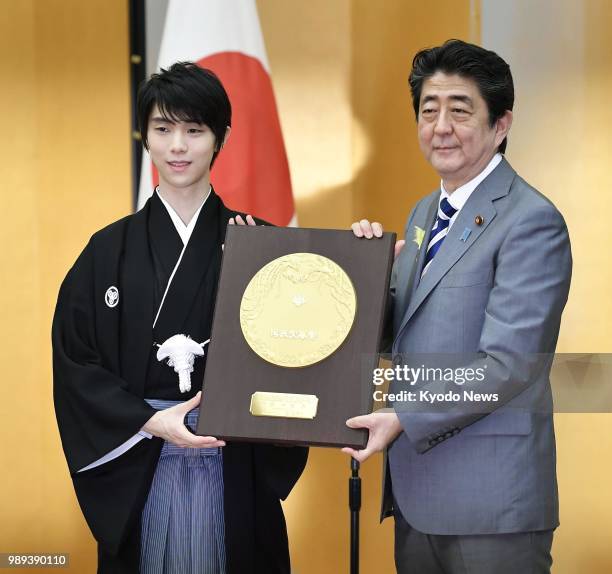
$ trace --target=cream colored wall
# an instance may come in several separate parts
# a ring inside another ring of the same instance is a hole
[[[258,0],[257,5],[271,67],[274,88],[290,166],[294,193],[300,225],[306,227],[345,227],[351,223],[353,203],[350,184],[352,178],[350,77],[351,47],[351,0],[313,0],[306,2],[298,0]]]
[[[485,46],[498,51],[508,60],[512,68],[516,87],[515,121],[511,132],[507,156],[517,170],[554,202],[565,216],[571,237],[574,265],[570,297],[564,313],[558,348],[560,352],[587,353],[612,351],[612,269],[609,246],[612,242],[612,229],[608,223],[608,206],[611,189],[608,171],[612,161],[612,111],[608,101],[612,86],[612,44],[609,33],[612,5],[605,0],[578,2],[571,0],[516,0],[511,3],[482,0],[482,41]],[[555,536],[553,552],[555,574],[602,573],[612,572],[611,527],[612,499],[609,489],[609,477],[612,471],[612,414],[582,414],[577,412],[556,414],[556,426],[561,525]],[[583,392],[589,393],[587,381]]]
[[[0,232],[2,255],[0,358],[4,374],[0,397],[3,445],[0,451],[0,509],[0,552],[70,552],[73,572],[95,572],[95,547],[78,507],[67,472],[54,419],[51,390],[50,325],[59,283],[93,231],[130,210],[130,151],[128,14],[126,2],[119,0],[21,0],[17,2],[5,0],[1,3],[0,58],[3,78],[0,92],[3,132],[0,142],[0,191],[4,217]]]
[[[94,571],[95,548],[75,500],[60,447],[52,410],[49,335],[51,317],[59,282],[92,232],[130,210],[129,76],[126,1],[3,0],[0,24],[0,57],[5,77],[0,95],[6,136],[0,139],[0,190],[6,220],[0,228],[2,251],[0,358],[5,374],[0,400],[4,446],[0,453],[0,509],[0,551],[71,552],[72,572]],[[366,215],[380,220],[390,229],[399,231],[413,202],[436,185],[438,180],[419,154],[406,79],[415,50],[454,37],[479,39],[480,15],[478,0],[420,3],[397,0],[370,2],[363,0],[257,0],[291,167],[301,225],[345,228],[354,218]],[[610,43],[605,30],[612,8],[603,0],[580,3],[564,0],[554,22],[568,36],[559,54],[521,53],[515,69],[520,98],[508,156],[518,169],[559,204],[570,226],[576,263],[571,299],[566,312],[560,344],[567,351],[605,351],[611,346],[609,285],[612,272],[604,250],[609,243],[605,170],[612,155],[606,126],[612,125],[607,97],[611,90]],[[608,493],[612,439],[610,415],[562,415],[557,417],[562,523],[555,542],[555,573],[609,572],[612,498]],[[335,573],[348,570],[347,458],[329,449],[312,449],[309,467],[286,506],[295,573]],[[363,466],[362,572],[392,572],[392,529],[390,521],[377,525],[381,462],[376,458]],[[545,13],[527,12],[536,31],[549,26]],[[529,81],[523,81],[520,63],[528,63]]]

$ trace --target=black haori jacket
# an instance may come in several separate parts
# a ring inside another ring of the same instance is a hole
[[[118,458],[84,472],[77,472],[135,435],[155,411],[146,402],[152,367],[153,340],[181,332],[187,322],[198,316],[198,340],[209,338],[227,221],[238,214],[226,208],[213,190],[207,199],[165,300],[154,334],[152,324],[159,300],[160,266],[153,254],[156,240],[162,253],[178,237],[157,196],[153,196],[141,211],[115,222],[94,235],[69,272],[60,289],[52,330],[55,407],[62,443],[80,506],[99,547],[99,571],[117,574],[138,572],[140,541],[140,519],[163,442],[160,438],[144,439]],[[307,448],[229,442],[223,450],[225,537],[228,574],[288,574],[290,570],[286,528],[280,500],[286,498],[305,467]],[[180,400],[190,399],[201,387],[203,364],[192,376],[192,391]],[[107,303],[107,290],[115,286],[120,298],[114,307]],[[168,241],[158,233],[168,233]]]

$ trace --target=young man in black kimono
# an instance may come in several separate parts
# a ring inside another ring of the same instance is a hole
[[[226,224],[256,224],[252,217],[229,210],[210,186],[210,168],[230,133],[231,107],[226,92],[214,74],[189,63],[179,63],[152,76],[139,90],[138,111],[142,139],[159,173],[159,186],[142,210],[95,233],[62,283],[53,324],[54,400],[62,442],[80,506],[98,544],[99,572],[126,573],[153,572],[182,574],[193,569],[210,574],[282,574],[290,572],[286,529],[280,501],[286,497],[299,477],[306,463],[307,449],[219,441],[213,437],[198,437],[189,430],[199,406],[206,357],[195,356],[190,390],[181,392],[176,371],[156,358],[159,344],[180,333],[199,343],[209,340]]]

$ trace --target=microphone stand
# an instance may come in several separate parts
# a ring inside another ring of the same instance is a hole
[[[349,496],[350,520],[350,574],[359,574],[359,514],[361,506],[361,479],[359,476],[360,463],[351,457],[351,476],[349,479]]]

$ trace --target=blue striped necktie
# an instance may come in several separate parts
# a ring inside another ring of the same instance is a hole
[[[425,274],[434,257],[440,248],[448,232],[450,221],[457,211],[450,203],[447,198],[443,198],[440,202],[436,221],[431,230],[422,272],[421,277]]]

